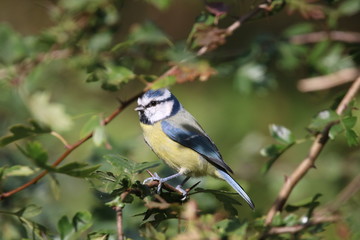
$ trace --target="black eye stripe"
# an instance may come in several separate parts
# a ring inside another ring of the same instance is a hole
[[[157,101],[154,100],[150,101],[151,102],[146,105],[145,104],[145,108],[152,107],[152,106],[156,106],[157,104],[165,102],[170,100],[172,98],[170,97],[165,99]]]

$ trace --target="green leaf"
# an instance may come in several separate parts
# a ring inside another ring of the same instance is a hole
[[[67,115],[65,111],[65,107],[61,104],[57,103],[50,103],[50,94],[46,92],[37,92],[30,96],[28,101],[29,105],[29,109],[32,114],[37,121],[48,126],[56,131],[64,131],[68,130],[72,127],[73,123],[72,119]]]
[[[150,3],[154,6],[160,10],[164,10],[168,8],[170,6],[171,2],[171,0],[145,0]]]
[[[285,208],[287,212],[293,212],[299,210],[300,208],[304,208],[308,209],[307,217],[309,218],[311,217],[314,210],[314,209],[320,205],[320,202],[317,200],[323,195],[319,193],[318,192],[315,196],[307,199],[305,199],[295,204],[287,205]]]
[[[357,134],[354,130],[350,129],[347,129],[345,133],[346,133],[346,137],[348,145],[351,146],[355,146],[359,145],[359,138]]]
[[[292,143],[287,145],[275,144],[270,145],[260,150],[260,154],[265,157],[270,157],[270,158],[264,165],[261,170],[262,173],[264,174],[268,172],[272,166],[276,161],[287,149],[291,147],[294,143]]]
[[[44,226],[28,219],[23,217],[19,217],[19,219],[25,228],[27,232],[27,236],[31,237],[31,239],[43,240],[47,240],[50,239],[50,235],[48,229]]]
[[[157,81],[152,85],[152,89],[158,89],[167,87],[175,84],[176,82],[176,77],[174,76],[165,76],[167,77],[163,77]]]
[[[271,124],[270,127],[269,126],[271,136],[280,143],[286,145],[293,144],[295,141],[295,139],[291,131],[288,129],[282,126],[274,124]]]
[[[104,80],[102,84],[102,88],[106,90],[113,91],[119,90],[123,85],[127,83],[131,80],[135,78],[136,75],[130,70],[128,68],[121,66],[107,66],[106,70],[107,74],[107,79]]]
[[[334,140],[336,136],[343,132],[344,130],[343,126],[340,124],[335,124],[337,125],[332,126],[329,132],[329,135],[330,139]]]
[[[1,168],[3,172],[0,175],[5,178],[6,177],[23,176],[29,176],[35,174],[36,172],[35,170],[28,166],[20,165],[14,165],[10,167],[5,167]]]
[[[0,146],[4,146],[15,141],[28,137],[37,135],[38,134],[42,134],[51,132],[50,128],[42,127],[37,123],[31,119],[30,124],[31,126],[20,125],[20,124],[15,125],[11,126],[9,130],[11,133],[11,135],[8,135],[0,138]]]
[[[106,139],[107,139],[105,130],[105,126],[101,125],[99,125],[94,129],[93,136],[93,142],[95,145],[96,146],[100,146],[106,143]]]
[[[93,116],[91,116],[88,120],[83,126],[80,131],[80,138],[83,138],[92,132],[93,132],[96,127],[100,125],[100,120],[99,116],[95,115]]]
[[[93,232],[88,234],[88,240],[108,240],[110,236],[110,233],[108,233],[103,231],[99,232],[100,231],[96,232]]]
[[[81,233],[87,230],[87,229],[91,227],[92,223],[92,216],[90,212],[84,211],[82,212],[80,212],[76,213],[72,220],[72,223],[77,232]]]
[[[147,169],[155,167],[159,165],[159,162],[146,162],[138,163],[130,160],[120,155],[109,154],[104,156],[104,159],[110,163],[115,169],[118,169],[123,171],[126,173],[131,175],[139,173]]]
[[[134,25],[131,30],[129,37],[129,40],[135,42],[139,43],[156,44],[166,44],[171,45],[171,42],[163,32],[151,22],[148,21],[144,23],[140,25],[141,24]]]
[[[25,147],[24,149],[19,146],[18,147],[19,150],[27,157],[32,160],[33,160],[34,164],[40,167],[46,167],[46,163],[48,159],[48,155],[46,151],[40,142],[35,141],[33,142],[28,142]]]
[[[60,235],[61,240],[68,239],[67,236],[73,231],[73,227],[69,220],[67,216],[63,216],[58,222],[58,224],[57,224]]]
[[[86,163],[72,162],[73,163],[69,163],[61,167],[54,169],[55,172],[60,173],[66,174],[70,176],[82,178],[91,177],[93,172],[97,170],[101,165],[90,165]]]
[[[313,118],[309,126],[309,129],[319,132],[323,131],[323,129],[331,123],[338,121],[339,121],[340,118],[339,117],[334,110],[324,110],[317,114],[317,116]]]
[[[303,34],[312,32],[313,30],[314,32],[314,26],[313,24],[308,22],[304,22],[304,23],[295,24],[290,27],[284,32],[284,36],[287,37],[291,37],[291,36]]]
[[[6,64],[10,64],[20,60],[25,57],[28,53],[28,49],[26,45],[24,40],[25,40],[23,36],[21,36],[16,32],[9,26],[3,23],[1,24],[0,25],[0,63]]]
[[[346,1],[342,1],[339,7],[338,6],[338,10],[342,15],[349,16],[356,14],[360,9],[360,2],[357,0],[348,0]]]
[[[20,217],[29,218],[39,215],[41,213],[42,209],[41,207],[34,204],[31,204],[23,208],[17,212],[15,214]]]

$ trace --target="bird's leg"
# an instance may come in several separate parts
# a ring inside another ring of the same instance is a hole
[[[143,184],[145,184],[150,181],[158,181],[159,183],[157,189],[157,193],[159,193],[161,189],[163,183],[167,181],[182,175],[182,173],[180,172],[178,173],[177,173],[173,175],[167,176],[169,177],[162,178],[156,173],[154,173],[154,176],[146,179],[143,182]]]
[[[185,200],[187,196],[187,192],[182,188],[185,183],[191,178],[189,176],[187,177],[178,185],[176,187],[177,190],[182,193],[183,197],[181,200],[183,201]]]

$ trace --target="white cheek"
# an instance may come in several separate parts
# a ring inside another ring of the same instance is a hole
[[[173,106],[173,102],[165,102],[153,107],[152,107],[147,110],[148,112],[149,120],[154,123],[161,120],[166,118],[169,117],[172,111]]]

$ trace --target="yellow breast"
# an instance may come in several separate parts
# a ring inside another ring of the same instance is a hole
[[[190,176],[201,176],[209,174],[213,176],[215,172],[215,168],[210,164],[200,155],[192,149],[185,147],[179,144],[171,139],[162,131],[160,122],[158,122],[153,125],[148,125],[140,123],[141,127],[142,127],[145,140],[149,146],[150,146],[157,156],[170,166],[178,171]]]

